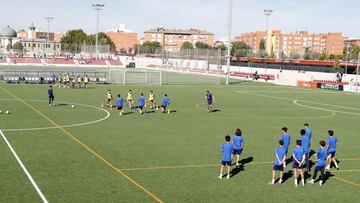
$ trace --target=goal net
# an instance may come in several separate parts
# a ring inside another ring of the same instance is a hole
[[[161,71],[157,71],[142,69],[111,69],[110,68],[108,77],[109,75],[108,81],[111,83],[127,85],[128,84],[144,84],[161,85],[162,83],[162,73]]]

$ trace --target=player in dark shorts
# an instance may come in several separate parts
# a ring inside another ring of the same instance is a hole
[[[50,84],[48,91],[49,106],[54,106],[54,91],[52,86]]]
[[[212,111],[213,105],[213,95],[208,91],[207,90],[205,98],[207,99],[208,108],[207,111],[210,112]]]

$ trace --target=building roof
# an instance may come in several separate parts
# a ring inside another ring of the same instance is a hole
[[[15,30],[8,25],[9,26],[7,26],[2,29],[1,28],[0,36],[3,37],[12,38],[17,37],[17,34]]]
[[[171,29],[159,28],[155,28],[144,32],[145,33],[156,33],[173,34],[190,35],[195,34],[210,35],[214,35],[213,33],[197,29],[181,30],[183,29]]]

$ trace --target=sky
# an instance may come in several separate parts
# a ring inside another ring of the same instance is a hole
[[[41,29],[47,30],[47,23],[43,17],[50,16],[55,18],[50,25],[50,31],[65,31],[77,28],[81,28],[88,33],[96,33],[96,11],[92,8],[91,3],[104,3],[105,7],[100,13],[100,21],[99,30],[104,31],[124,24],[142,36],[144,31],[156,27],[161,27],[179,29],[197,28],[215,33],[216,38],[227,36],[227,18],[229,0],[97,0],[11,0],[0,0],[1,5],[0,20],[0,28],[10,25],[16,30],[23,29],[27,30],[32,22]],[[343,32],[344,36],[354,38],[360,38],[360,0],[233,0],[233,23],[232,36],[236,36],[243,32],[247,32],[266,29],[266,19],[263,12],[264,8],[275,10],[269,20],[270,28],[283,30],[285,32],[292,32],[300,30],[307,30],[313,33],[324,32]]]

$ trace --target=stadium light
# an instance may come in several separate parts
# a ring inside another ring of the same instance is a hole
[[[226,81],[226,85],[228,85],[229,84],[230,70],[231,51],[231,38],[232,24],[232,20],[233,0],[229,0],[229,4],[228,19],[228,36],[227,53],[227,66]]]
[[[98,37],[99,21],[99,11],[102,10],[105,5],[106,4],[102,4],[96,3],[98,4],[92,4],[93,8],[96,10],[97,14],[97,18],[96,33],[96,41],[95,45],[96,53],[96,58],[98,58]]]
[[[46,45],[49,41],[50,27],[50,22],[55,18],[53,17],[44,17],[47,22],[47,34]],[[45,46],[43,51],[45,52]]]
[[[345,78],[347,74],[348,64],[348,63],[349,57],[348,59],[349,53],[349,45],[351,45],[347,42],[346,42],[349,38],[350,37],[345,37],[346,49],[346,57],[345,72]]]
[[[360,59],[360,53],[359,51],[358,56],[357,68],[356,73],[356,84],[355,82],[356,88],[356,92],[358,92],[358,86],[359,88],[358,79],[359,73]]]

